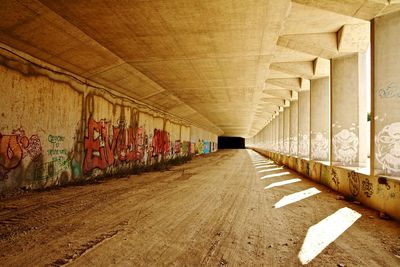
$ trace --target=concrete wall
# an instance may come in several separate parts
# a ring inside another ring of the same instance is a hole
[[[20,187],[29,188],[38,188],[69,183],[75,181],[92,179],[99,176],[125,174],[155,163],[191,154],[206,154],[217,150],[217,135],[183,122],[181,119],[167,115],[153,108],[137,102],[113,91],[88,82],[83,79],[14,50],[12,53],[0,49],[0,192]]]
[[[398,182],[394,180],[375,179],[369,175],[358,173],[353,170],[335,166],[330,166],[320,162],[285,155],[257,148],[252,148],[256,151],[270,158],[280,165],[284,165],[298,172],[316,182],[324,185],[344,195],[350,200],[355,200],[359,201],[365,205],[388,214],[394,218],[400,221],[400,187]]]
[[[375,19],[375,32],[374,51],[375,55],[374,66],[375,79],[374,84],[374,103],[373,107],[374,115],[372,119],[375,130],[375,142],[374,146],[375,154],[375,158],[374,165],[376,174],[380,174],[392,176],[400,177],[400,63],[400,12],[399,12]]]

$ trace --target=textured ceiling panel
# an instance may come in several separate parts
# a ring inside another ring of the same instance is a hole
[[[346,1],[342,0],[247,0],[149,0],[143,1],[113,0],[93,0],[89,1],[67,0],[54,1],[50,0],[3,0],[0,12],[0,41],[10,46],[116,90],[184,118],[192,120],[196,124],[219,134],[249,136],[261,129],[279,107],[293,98],[293,91],[304,90],[304,84],[310,79],[329,74],[329,64],[315,64],[331,58],[365,50],[369,36],[369,19],[381,14],[397,10],[396,4],[390,5],[387,1],[369,0]]]

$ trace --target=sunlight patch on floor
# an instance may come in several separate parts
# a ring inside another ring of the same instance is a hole
[[[258,173],[269,172],[278,170],[282,170],[284,168],[282,167],[278,167],[276,168],[272,168],[263,170],[259,170]]]
[[[313,187],[302,191],[285,196],[274,205],[274,208],[279,208],[293,203],[299,201],[317,194],[321,192],[321,191]]]
[[[264,165],[266,164],[262,165],[255,166],[256,169],[265,168],[271,167],[275,167],[278,165],[268,164]]]
[[[276,182],[271,184],[265,187],[265,189],[268,189],[281,186],[290,184],[295,183],[301,181],[301,179],[297,178],[293,178],[295,179],[284,180],[286,181]]]
[[[266,179],[276,177],[282,176],[290,174],[290,172],[281,172],[279,173],[266,175],[261,177],[260,179]]]
[[[314,225],[309,228],[298,256],[302,264],[306,264],[313,260],[316,256],[320,254],[330,243],[334,242],[337,238],[357,221],[361,216],[359,213],[349,208],[345,207],[340,209],[333,214],[324,219],[318,223]]]

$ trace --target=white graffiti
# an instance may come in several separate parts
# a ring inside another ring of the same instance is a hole
[[[289,139],[288,137],[284,139],[283,144],[283,153],[288,154],[289,154]]]
[[[290,140],[290,154],[294,156],[297,156],[297,137],[291,137]]]
[[[333,137],[332,143],[333,145],[333,151],[336,162],[337,161],[344,165],[351,165],[356,160],[358,151],[358,147],[359,141],[357,135],[353,132],[347,129],[343,129]]]
[[[400,122],[396,122],[389,125],[386,125],[379,133],[376,137],[375,141],[376,145],[376,159],[382,166],[383,171],[387,174],[394,175],[400,175]]]
[[[278,143],[278,152],[283,153],[283,141],[281,138]]]
[[[319,132],[317,132],[311,142],[311,147],[312,155],[313,159],[320,160],[328,160],[328,151],[329,153],[328,146],[328,140],[323,133]]]
[[[299,155],[302,157],[308,157],[309,155],[309,138],[307,134],[299,134]]]

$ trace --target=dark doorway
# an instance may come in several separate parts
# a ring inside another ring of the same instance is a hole
[[[245,139],[240,137],[231,137],[219,136],[218,139],[218,149],[244,149],[245,147]]]

